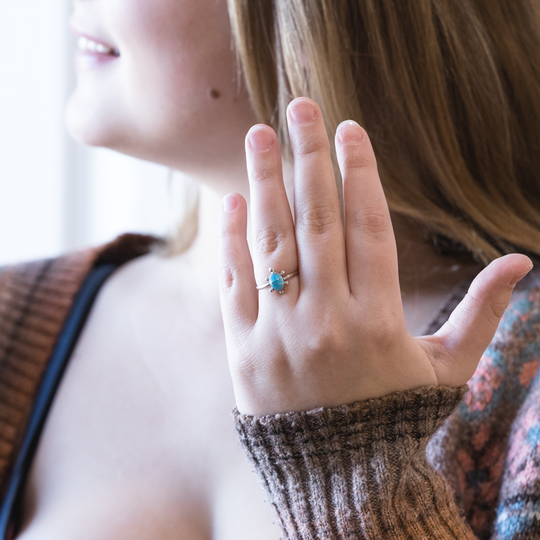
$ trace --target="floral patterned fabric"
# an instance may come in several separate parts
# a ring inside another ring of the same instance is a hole
[[[516,287],[511,303],[500,324],[493,341],[485,352],[473,377],[468,383],[470,389],[459,406],[428,445],[428,458],[433,466],[446,476],[453,489],[456,502],[478,539],[509,539],[540,538],[540,272],[534,271]]]

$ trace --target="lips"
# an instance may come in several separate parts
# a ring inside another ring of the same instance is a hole
[[[93,38],[89,38],[85,36],[80,36],[78,40],[78,46],[79,50],[80,50],[92,53],[119,56],[119,51],[98,41]]]
[[[75,67],[77,71],[86,71],[109,63],[121,56],[119,50],[113,45],[101,38],[96,36],[91,33],[81,29],[81,26],[70,20],[70,27],[73,32],[78,38],[78,50],[75,57]]]

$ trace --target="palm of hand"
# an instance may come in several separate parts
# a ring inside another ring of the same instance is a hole
[[[478,275],[462,303],[457,307],[446,324],[434,335],[415,339],[407,332],[400,295],[396,247],[390,216],[368,136],[355,122],[343,122],[337,130],[336,148],[343,179],[345,224],[343,228],[326,132],[319,107],[308,98],[300,98],[292,102],[288,111],[289,130],[295,159],[295,221],[291,215],[282,179],[281,160],[275,134],[268,126],[254,126],[246,139],[255,253],[252,261],[246,239],[247,206],[241,195],[228,196],[222,212],[220,254],[221,298],[230,366],[239,412],[251,414],[270,414],[344,404],[428,385],[462,386],[471,377],[504,312],[516,281],[533,267],[528,257],[511,254],[495,261]],[[255,286],[268,276],[268,266],[292,272],[298,267],[300,275],[291,279],[283,295],[258,293]]]

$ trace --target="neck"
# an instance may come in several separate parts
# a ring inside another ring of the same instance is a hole
[[[197,237],[188,251],[182,256],[183,260],[192,266],[206,283],[215,283],[216,287],[211,289],[217,294],[217,276],[218,230],[222,199],[228,193],[235,192],[240,194],[246,199],[248,208],[247,239],[251,251],[252,243],[250,209],[249,187],[246,173],[243,173],[243,177],[237,176],[235,183],[217,182],[200,182],[199,227]],[[291,206],[293,199],[293,174],[291,165],[283,163],[284,181]]]

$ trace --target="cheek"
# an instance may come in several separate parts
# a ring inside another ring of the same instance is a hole
[[[103,3],[103,19],[121,53],[118,64],[96,75],[94,83],[77,89],[79,110],[87,123],[85,136],[75,136],[89,144],[104,146],[143,158],[173,166],[190,168],[243,158],[243,138],[255,119],[245,91],[239,93],[235,57],[231,44],[231,34],[225,0],[110,0]]]
[[[232,38],[225,2],[213,0],[161,0],[157,5],[141,0],[133,0],[139,7],[129,13],[122,12],[123,16],[112,25],[117,29],[119,45],[122,52],[122,91],[124,109],[135,124],[135,133],[143,134],[153,141],[163,138],[181,138],[185,145],[186,139],[182,134],[189,132],[189,143],[193,142],[196,134],[212,137],[212,130],[217,130],[221,121],[227,120],[229,129],[234,129],[234,123],[241,122],[242,139],[252,120],[251,111],[245,95],[239,95],[235,54],[231,48]]]
[[[170,107],[177,108],[179,114],[185,115],[200,102],[207,103],[209,93],[215,86],[220,95],[232,91],[235,72],[234,54],[231,50],[231,37],[225,2],[210,0],[129,0],[134,3],[122,10],[118,9],[120,2],[116,3],[117,9],[110,12],[111,26],[116,29],[118,44],[122,54],[120,68],[122,72],[122,92],[129,108],[144,106],[144,112],[152,111],[160,119]]]

